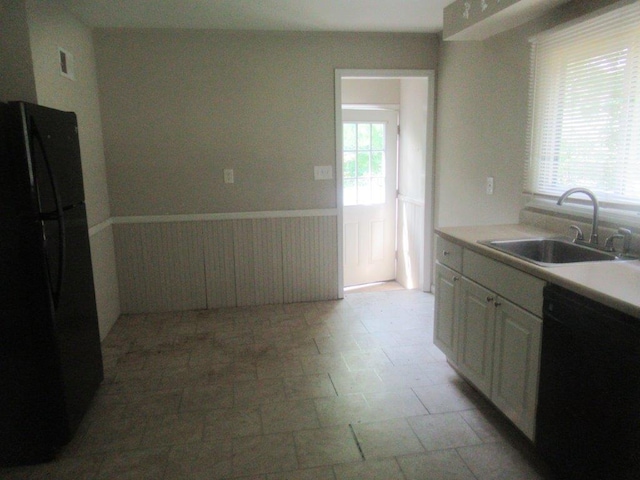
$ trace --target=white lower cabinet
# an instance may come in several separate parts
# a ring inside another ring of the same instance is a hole
[[[434,342],[445,354],[451,363],[480,391],[488,398],[530,439],[534,440],[542,325],[542,319],[495,292],[508,291],[514,282],[507,274],[503,280],[509,284],[502,288],[500,280],[493,277],[489,283],[495,289],[490,289],[464,276],[464,265],[461,273],[436,262],[435,319]],[[529,295],[542,297],[543,282],[522,272],[512,269],[518,276],[525,275],[531,278],[534,285]],[[479,278],[475,267],[470,269],[475,278]],[[487,257],[486,262],[495,262]]]
[[[541,344],[542,320],[508,301],[499,299],[496,311],[492,389],[490,398],[498,408],[532,440],[534,440]]]
[[[459,314],[458,322],[458,340],[457,363],[459,370],[466,377],[482,392],[487,396],[491,396],[492,371],[494,342],[495,310],[494,302],[496,297],[491,291],[465,278],[461,278]]]
[[[460,274],[450,269],[439,263],[436,263],[435,278],[435,290],[436,294],[435,305],[435,310],[434,343],[453,363],[456,363],[457,339],[457,323],[455,320],[458,316],[457,312],[459,300],[458,288],[460,283]]]

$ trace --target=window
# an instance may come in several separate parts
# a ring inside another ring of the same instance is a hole
[[[532,78],[531,76],[529,159],[526,172],[525,191],[529,193],[557,196],[567,189],[579,186],[592,189],[601,201],[616,205],[640,205],[640,2],[635,3],[567,27],[541,34],[532,41]]]
[[[385,127],[386,123],[350,122],[344,122],[343,127],[343,200],[344,206],[359,205],[385,204]]]

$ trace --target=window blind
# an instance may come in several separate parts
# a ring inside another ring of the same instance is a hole
[[[529,117],[529,155],[525,176],[525,192],[530,193],[555,196],[572,187],[586,187],[596,192],[601,201],[619,205],[640,205],[640,1],[567,27],[538,35],[532,41]]]

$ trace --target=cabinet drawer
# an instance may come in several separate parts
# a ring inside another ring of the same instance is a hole
[[[462,271],[462,256],[463,248],[459,245],[449,241],[437,235],[436,240],[436,257],[437,261],[459,272]]]
[[[542,306],[543,302],[542,293],[545,282],[542,280],[497,261],[468,250],[464,254],[463,275],[479,283],[537,316],[542,318]]]

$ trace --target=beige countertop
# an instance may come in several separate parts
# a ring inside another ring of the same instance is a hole
[[[640,260],[607,262],[591,262],[555,265],[550,267],[540,266],[477,243],[484,240],[531,238],[543,236],[558,236],[558,234],[523,224],[512,224],[510,225],[458,227],[444,227],[435,230],[439,235],[464,247],[500,261],[551,283],[565,287],[575,292],[636,317],[640,318]]]

